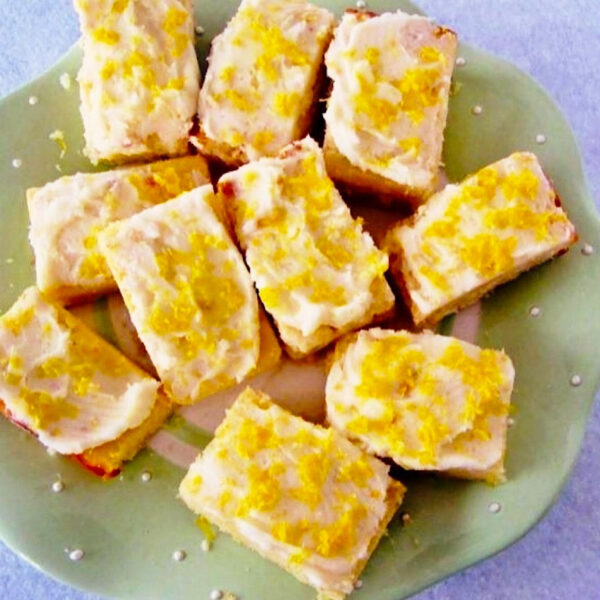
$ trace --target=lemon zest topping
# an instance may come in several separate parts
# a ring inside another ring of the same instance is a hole
[[[462,260],[469,266],[486,278],[491,278],[495,276],[508,271],[513,268],[514,264],[513,254],[517,246],[517,239],[513,236],[502,238],[489,234],[478,234],[470,238],[462,238],[462,247],[460,253]]]
[[[273,103],[274,110],[279,116],[286,117],[293,116],[296,109],[300,103],[301,97],[299,93],[295,92],[279,92],[275,95]]]
[[[450,285],[448,281],[440,272],[436,271],[428,265],[422,265],[418,271],[424,276],[435,286],[441,290],[446,293],[450,293],[451,289]]]
[[[22,387],[19,392],[19,398],[24,401],[27,414],[32,420],[34,427],[42,431],[49,430],[52,425],[63,419],[73,419],[77,418],[79,411],[78,407],[62,398],[40,390],[34,390]]]
[[[173,7],[168,10],[163,23],[163,29],[167,35],[172,39],[172,53],[174,57],[180,57],[191,44],[189,34],[180,32],[181,27],[186,24],[188,20],[188,15],[186,11]]]
[[[418,155],[422,146],[422,142],[421,138],[414,136],[415,137],[406,138],[400,141],[400,145],[403,151],[409,153],[413,153],[414,155]]]
[[[109,45],[116,45],[120,40],[120,35],[115,31],[100,27],[94,30],[91,35],[95,41]]]
[[[216,536],[211,524],[204,516],[200,516],[195,521],[196,525],[204,535],[206,540],[210,545],[215,540]]]
[[[509,173],[504,179],[502,183],[502,192],[508,200],[520,199],[533,200],[538,194],[540,181],[530,169],[525,169],[516,173]]]
[[[423,46],[419,52],[419,56],[420,60],[426,63],[439,63],[446,64],[446,56],[438,49],[432,46]]]
[[[259,72],[263,73],[268,80],[275,81],[279,76],[279,65],[294,66],[304,66],[310,64],[309,56],[293,41],[287,38],[279,27],[269,20],[267,16],[251,8],[240,10],[237,17],[241,21],[240,30],[244,32],[234,39],[233,44],[242,45],[247,38],[258,44],[262,50],[256,61],[255,65]]]
[[[111,8],[111,13],[115,14],[119,14],[123,13],[129,4],[130,0],[114,0],[114,1]]]
[[[508,402],[503,398],[502,391],[505,380],[498,352],[493,350],[476,350],[472,357],[457,340],[449,342],[438,359],[426,357],[416,341],[412,343],[409,334],[391,333],[384,337],[370,338],[368,342],[350,344],[337,361],[357,360],[359,365],[359,382],[353,386],[355,401],[350,404],[341,399],[332,404],[336,414],[344,415],[344,428],[355,436],[368,438],[379,451],[392,456],[402,464],[403,459],[417,459],[421,465],[434,467],[439,459],[439,454],[443,446],[456,441],[480,440],[485,441],[492,438],[488,419],[492,416],[502,416],[508,414]],[[446,380],[440,366],[458,374],[465,387],[464,402],[459,418],[466,428],[464,433],[454,431],[453,421],[449,421],[449,404],[444,387],[439,384]],[[405,430],[405,419],[412,424],[409,430]],[[344,357],[350,352],[351,360]]]

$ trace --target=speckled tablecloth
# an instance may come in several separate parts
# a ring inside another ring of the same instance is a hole
[[[597,66],[600,53],[600,1],[588,0],[417,0],[423,9],[440,22],[456,29],[464,40],[511,60],[542,83],[559,102],[571,123],[580,142],[592,194],[600,207],[600,71]],[[418,600],[524,600],[600,599],[600,404],[596,402],[579,462],[561,498],[545,519],[521,541],[495,557],[454,576],[418,595]],[[0,97],[41,73],[65,52],[78,36],[77,24],[69,0],[0,0]],[[0,543],[0,600],[91,600],[96,598],[55,582],[25,563]]]

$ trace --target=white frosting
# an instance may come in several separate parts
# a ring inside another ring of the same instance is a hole
[[[483,474],[501,463],[504,453],[508,408],[515,373],[509,358],[502,352],[487,350],[483,351],[471,344],[428,332],[413,334],[375,328],[359,332],[353,342],[338,351],[328,377],[326,388],[327,416],[330,423],[351,439],[360,440],[373,454],[391,458],[403,468],[446,471],[458,470]]]
[[[127,217],[207,182],[207,165],[201,157],[186,157],[141,166],[90,174],[79,173],[75,175],[63,177],[42,187],[28,191],[28,206],[31,226],[29,238],[35,254],[36,282],[39,289],[48,294],[60,289],[60,298],[67,298],[72,294],[80,294],[86,290],[92,293],[97,289],[104,292],[117,288],[96,244],[97,234],[108,224]]]
[[[267,155],[272,155],[304,133],[299,128],[314,98],[317,77],[335,17],[328,11],[314,6],[304,0],[243,0],[238,11],[225,30],[213,40],[209,66],[199,100],[199,116],[202,129],[208,138],[242,148],[250,160]]]
[[[100,236],[100,245],[129,310],[134,325],[167,389],[177,402],[190,403],[210,391],[241,380],[256,365],[259,348],[258,305],[253,285],[242,258],[211,206],[214,199],[212,186],[206,185],[108,227]]]
[[[436,35],[436,26],[427,18],[408,15],[400,11],[369,18],[353,13],[345,13],[326,55],[327,73],[334,83],[325,116],[327,130],[339,152],[353,164],[364,170],[373,172],[400,184],[422,189],[432,188],[440,160],[456,41],[454,34]],[[415,94],[415,85],[424,80],[425,94]],[[432,57],[421,58],[424,49],[432,52]],[[412,87],[409,82],[415,73],[421,75],[421,79],[415,78]],[[432,96],[432,101],[423,103],[421,97]]]
[[[377,300],[373,289],[376,282],[381,282],[388,265],[387,255],[377,249],[368,233],[363,232],[361,223],[353,219],[348,208],[326,174],[322,152],[314,140],[308,138],[287,149],[277,158],[263,158],[224,176],[218,184],[221,189],[232,189],[231,204],[238,238],[266,309],[273,315],[286,342],[285,326],[293,329],[308,337],[323,325],[339,329],[364,317]]]
[[[193,4],[191,0],[94,0],[75,0],[83,36],[83,62],[78,77],[81,95],[81,110],[85,128],[86,152],[93,164],[103,160],[127,160],[185,153],[193,116],[196,111],[200,79],[199,68],[194,47]]]
[[[35,288],[28,288],[13,307],[0,318],[0,396],[12,418],[30,429],[51,450],[64,454],[77,454],[115,439],[128,430],[141,424],[149,414],[155,402],[158,382],[146,375],[90,331],[82,328],[78,321],[64,310],[46,302]]]
[[[411,275],[406,281],[411,299],[422,314],[426,315],[512,269],[517,272],[526,268],[540,257],[549,257],[558,250],[569,246],[575,235],[574,229],[562,208],[555,204],[556,195],[535,156],[527,153],[516,153],[481,170],[484,183],[486,174],[490,175],[486,188],[478,188],[478,173],[468,178],[460,185],[451,184],[428,200],[417,212],[412,222],[398,225],[388,237],[389,250],[393,253],[401,248],[403,256],[403,270]],[[437,235],[435,229],[448,225],[448,235]]]
[[[248,389],[237,399],[212,441],[191,466],[179,489],[180,497],[194,511],[202,514],[264,555],[280,564],[296,563],[296,567],[307,582],[322,591],[351,592],[357,563],[368,557],[371,539],[379,533],[388,508],[386,498],[391,481],[386,465],[368,456],[334,431],[313,425],[270,403],[267,396]],[[270,489],[273,497],[263,496]],[[291,533],[298,526],[302,532]]]

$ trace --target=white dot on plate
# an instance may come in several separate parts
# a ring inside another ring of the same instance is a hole
[[[59,480],[57,480],[52,483],[51,488],[53,492],[58,493],[62,492],[63,491],[65,486],[64,485],[63,481]]]
[[[530,308],[529,313],[531,317],[536,318],[540,316],[542,311],[541,312],[541,308],[537,306],[534,306]]]
[[[69,73],[65,72],[65,73],[61,74],[59,78],[60,85],[66,90],[69,90],[71,87],[71,77]]]
[[[536,143],[541,144],[539,145],[546,143],[547,139],[545,135],[543,134],[538,134],[536,137]]]
[[[481,115],[483,112],[483,107],[479,105],[475,105],[472,109],[472,113],[477,116]]]
[[[21,167],[22,165],[23,164],[21,159],[17,158],[16,158],[12,160],[12,166],[17,169]]]
[[[28,100],[29,104],[32,105],[32,106],[37,104],[39,100],[37,96],[30,96]]]
[[[464,57],[461,56],[456,59],[456,66],[460,67],[465,66],[467,61],[466,60]]]
[[[489,505],[488,509],[490,512],[496,514],[500,512],[502,508],[501,504],[497,502],[493,502]]]
[[[366,1],[364,0],[357,0],[356,5],[356,6],[358,9],[362,9],[366,8]]]
[[[514,418],[512,417],[508,417],[507,422],[507,426],[510,428],[514,426],[515,422]]]
[[[70,560],[75,562],[79,561],[83,559],[85,555],[84,551],[81,549],[75,549],[71,551],[70,551],[68,555]]]
[[[594,249],[592,245],[586,242],[583,246],[581,251],[583,255],[588,256],[592,255],[594,251]]]
[[[581,385],[583,381],[582,377],[578,374],[576,374],[571,377],[570,381],[570,385],[574,387],[577,387]]]
[[[210,546],[209,542],[205,539],[201,541],[201,547],[202,551],[207,552],[210,550]]]
[[[195,31],[197,35],[201,36],[205,33],[205,29],[200,25],[198,25],[195,27]]]
[[[141,478],[142,482],[148,482],[152,479],[152,475],[149,471],[145,471],[141,474]]]
[[[211,591],[210,596],[209,595],[210,600],[220,600],[222,599],[224,595],[222,591],[217,589],[215,589]]]
[[[363,586],[363,581],[359,579],[355,582],[354,587],[356,589],[361,589]]]
[[[183,561],[186,557],[187,556],[185,551],[181,550],[177,550],[173,552],[172,557],[174,561],[179,562]]]

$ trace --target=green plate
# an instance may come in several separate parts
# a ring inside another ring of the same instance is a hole
[[[460,46],[467,65],[456,68],[456,94],[452,97],[445,152],[446,170],[452,181],[517,149],[537,152],[582,238],[568,254],[505,285],[477,307],[442,324],[442,331],[459,333],[488,347],[505,348],[517,366],[514,425],[509,432],[507,465],[509,482],[499,487],[413,475],[404,479],[409,489],[404,508],[412,515],[412,524],[404,528],[396,518],[363,575],[364,587],[355,594],[356,599],[397,600],[496,552],[518,539],[545,513],[556,498],[577,457],[597,381],[600,359],[595,350],[600,331],[597,308],[600,304],[600,226],[586,186],[576,143],[564,118],[550,98],[529,77],[503,61],[466,46]],[[210,438],[206,432],[218,419],[225,396],[179,416],[115,480],[104,483],[65,458],[48,455],[35,439],[0,419],[0,536],[16,552],[54,577],[91,592],[124,598],[207,598],[213,588],[227,589],[247,600],[309,600],[315,593],[276,567],[221,534],[209,552],[203,552],[193,515],[175,498],[184,463]],[[8,308],[23,288],[35,281],[28,242],[24,189],[44,183],[64,173],[92,169],[81,153],[82,135],[76,83],[67,91],[59,83],[59,76],[67,71],[74,82],[81,52],[74,48],[47,74],[0,102],[0,120],[3,124],[0,157],[2,188],[0,199],[0,311]],[[322,370],[287,364],[283,369],[295,382],[280,395],[291,406],[300,400],[322,401]],[[237,2],[198,0],[198,20],[207,30],[197,46],[203,61],[211,37],[221,29]],[[381,11],[400,7],[415,11],[407,2],[371,0],[369,7]],[[98,302],[88,311],[94,322],[108,324],[106,302]],[[56,129],[64,132],[68,150],[61,160],[58,145],[48,137]],[[83,548],[84,560],[71,562],[65,549]],[[280,373],[263,377],[258,384],[270,390]],[[66,486],[62,493],[53,493],[50,486],[59,476]],[[187,552],[186,561],[173,562],[172,553],[179,548]],[[321,2],[341,12],[344,2]],[[481,115],[472,114],[475,104],[484,108]],[[144,470],[152,473],[150,482],[141,479]],[[534,305],[540,309],[537,318],[529,313]],[[23,161],[20,167],[13,166],[14,158]]]

